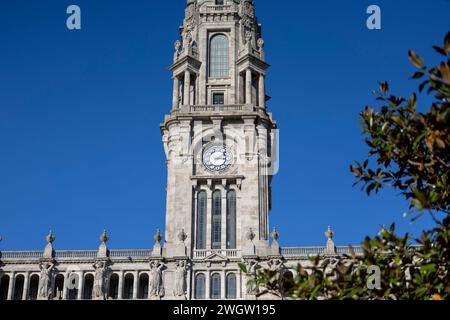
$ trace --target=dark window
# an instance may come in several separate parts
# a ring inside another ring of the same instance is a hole
[[[196,276],[195,281],[195,299],[205,299],[205,276],[202,274],[200,274]]]
[[[224,0],[217,0],[215,1],[216,5],[224,5]]]
[[[207,207],[207,196],[205,191],[202,191],[198,194],[197,205],[197,249],[206,249],[206,229]]]
[[[211,299],[221,299],[221,278],[219,274],[214,274],[211,279]]]
[[[216,191],[213,193],[212,214],[212,249],[221,249],[221,238],[222,232],[221,234],[222,220],[221,222],[222,216],[222,212],[221,203],[222,199],[220,191]]]
[[[223,105],[225,103],[224,98],[224,93],[214,93],[213,96],[213,105]]]
[[[236,249],[236,192],[232,190],[228,192],[227,197],[227,249]]]
[[[236,294],[236,287],[237,289],[236,282],[236,275],[234,274],[228,274],[226,280],[226,295],[227,299],[236,299],[237,295]]]

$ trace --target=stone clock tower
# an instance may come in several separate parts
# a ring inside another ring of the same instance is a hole
[[[165,241],[166,257],[187,256],[194,259],[218,255],[222,257],[253,256],[267,255],[269,249],[269,214],[271,206],[271,180],[277,166],[276,124],[266,106],[269,98],[266,94],[265,79],[268,67],[265,58],[261,27],[256,18],[254,0],[187,0],[184,23],[180,28],[181,39],[175,42],[174,63],[169,67],[173,74],[173,98],[171,111],[165,118],[161,128],[167,163],[167,203]]]

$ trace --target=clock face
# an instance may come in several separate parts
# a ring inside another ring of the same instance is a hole
[[[231,166],[233,157],[231,151],[226,147],[222,145],[214,145],[206,148],[203,153],[203,163],[207,170],[213,172],[223,172]]]

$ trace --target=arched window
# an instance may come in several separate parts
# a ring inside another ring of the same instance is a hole
[[[32,275],[30,279],[29,295],[29,299],[32,300],[37,300],[39,283],[39,276],[35,274],[36,275]],[[1,301],[1,297],[0,299]]]
[[[119,277],[117,274],[113,274],[110,278],[109,289],[109,298],[114,300],[118,299],[118,291],[119,281]]]
[[[23,296],[24,282],[25,279],[23,275],[19,275],[15,278],[14,289],[13,300],[22,300]]]
[[[200,299],[198,300],[205,299],[206,295],[205,294],[205,276],[202,274],[200,274],[196,276],[195,281],[195,299]]]
[[[94,276],[91,274],[89,274],[85,276],[84,288],[83,299],[88,300],[92,300],[92,296],[94,283]]]
[[[147,299],[148,297],[149,281],[149,277],[147,274],[143,274],[140,276],[139,285],[139,296],[138,294],[139,299]]]
[[[212,249],[221,249],[221,242],[222,212],[222,208],[221,203],[222,199],[221,192],[216,190],[213,194],[212,203]]]
[[[236,280],[236,275],[234,274],[228,274],[226,280],[226,298],[229,299],[236,299],[237,295],[236,294],[236,287],[237,289]]]
[[[221,278],[220,274],[213,274],[211,278],[211,299],[221,299]]]
[[[132,274],[128,274],[125,276],[124,287],[123,298],[126,299],[133,299],[133,289],[134,277]]]
[[[198,195],[197,204],[197,249],[206,249],[206,231],[207,209],[207,196],[205,191],[201,191]]]
[[[60,274],[59,274],[55,277],[54,284],[54,288],[53,293],[54,297],[58,300],[62,300],[66,298],[67,297],[63,297],[64,290],[64,286],[65,282],[64,275]]]
[[[7,300],[8,296],[8,291],[9,287],[10,277],[7,275],[0,276],[0,281],[1,279],[0,286],[0,300]]]
[[[236,192],[232,190],[228,192],[227,197],[227,249],[236,249]]]
[[[210,77],[228,77],[229,69],[229,58],[228,39],[224,34],[219,34],[214,36],[211,40],[210,47]]]

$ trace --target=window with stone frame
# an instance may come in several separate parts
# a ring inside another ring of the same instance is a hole
[[[214,77],[221,78],[229,76],[229,48],[228,39],[226,35],[222,34],[217,34],[211,38],[210,45],[210,52],[209,59],[210,57],[209,70],[209,76]]]

